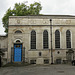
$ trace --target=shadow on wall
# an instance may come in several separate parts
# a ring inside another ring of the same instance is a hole
[[[1,66],[1,55],[0,57],[0,68]]]

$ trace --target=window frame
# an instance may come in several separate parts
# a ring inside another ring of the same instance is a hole
[[[61,43],[60,38],[61,40],[60,35],[60,31],[58,30],[56,30],[55,33],[55,47],[56,49],[60,49],[60,45]],[[60,44],[56,44],[56,42],[58,43]],[[57,33],[56,34],[57,31],[59,32]],[[58,34],[58,35],[57,36],[57,34]]]
[[[72,44],[71,38],[72,40],[71,35],[71,34],[70,30],[67,30],[66,33],[66,47],[67,48],[69,49],[70,48],[72,47],[71,42]],[[69,31],[68,35],[69,33],[69,36],[67,39],[67,35],[68,37],[67,33]],[[69,41],[67,42],[67,40],[71,40]],[[67,43],[71,43],[69,44],[67,44]],[[68,46],[70,45],[70,47]]]
[[[48,35],[48,31],[46,30],[43,31],[43,49],[49,49],[49,37],[48,37],[49,35]],[[45,36],[45,38],[44,38],[44,32],[46,31],[47,32],[47,34],[45,33],[47,36]],[[45,47],[47,45],[47,48]],[[45,42],[47,40],[47,42]],[[44,39],[46,39],[44,40]],[[46,45],[45,44],[46,43]]]
[[[33,49],[31,50],[36,49],[36,36],[36,32],[37,31],[33,30],[31,32],[31,38],[30,45],[30,49]],[[32,32],[35,32],[35,39],[34,37],[35,41],[32,39],[32,38]],[[35,47],[35,48],[32,48],[32,42],[35,42]]]

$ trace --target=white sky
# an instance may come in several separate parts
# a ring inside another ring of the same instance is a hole
[[[5,35],[3,26],[2,22],[2,18],[6,12],[9,7],[13,8],[15,3],[23,2],[28,1],[27,5],[28,4],[30,4],[36,2],[40,2],[42,6],[42,11],[40,13],[47,15],[75,15],[75,0],[0,0],[0,35],[4,35],[4,33]]]

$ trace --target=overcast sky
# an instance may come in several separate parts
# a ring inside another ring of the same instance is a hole
[[[40,13],[47,15],[75,15],[75,0],[0,0],[0,35],[4,35],[4,33],[5,35],[3,26],[2,22],[2,18],[6,12],[9,7],[13,8],[15,3],[18,3],[21,2],[19,3],[27,1],[29,2],[26,4],[30,4],[36,2],[40,2],[42,6],[42,11]]]

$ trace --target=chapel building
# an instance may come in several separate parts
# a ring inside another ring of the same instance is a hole
[[[75,16],[65,15],[39,15],[35,16],[9,16],[9,22],[8,31],[8,35],[4,36],[0,36],[0,49],[4,51],[5,55],[2,57],[1,55],[2,60],[4,64],[12,62],[25,62],[33,64],[45,64],[58,63],[56,64],[71,62],[73,59],[74,61],[75,55]]]

